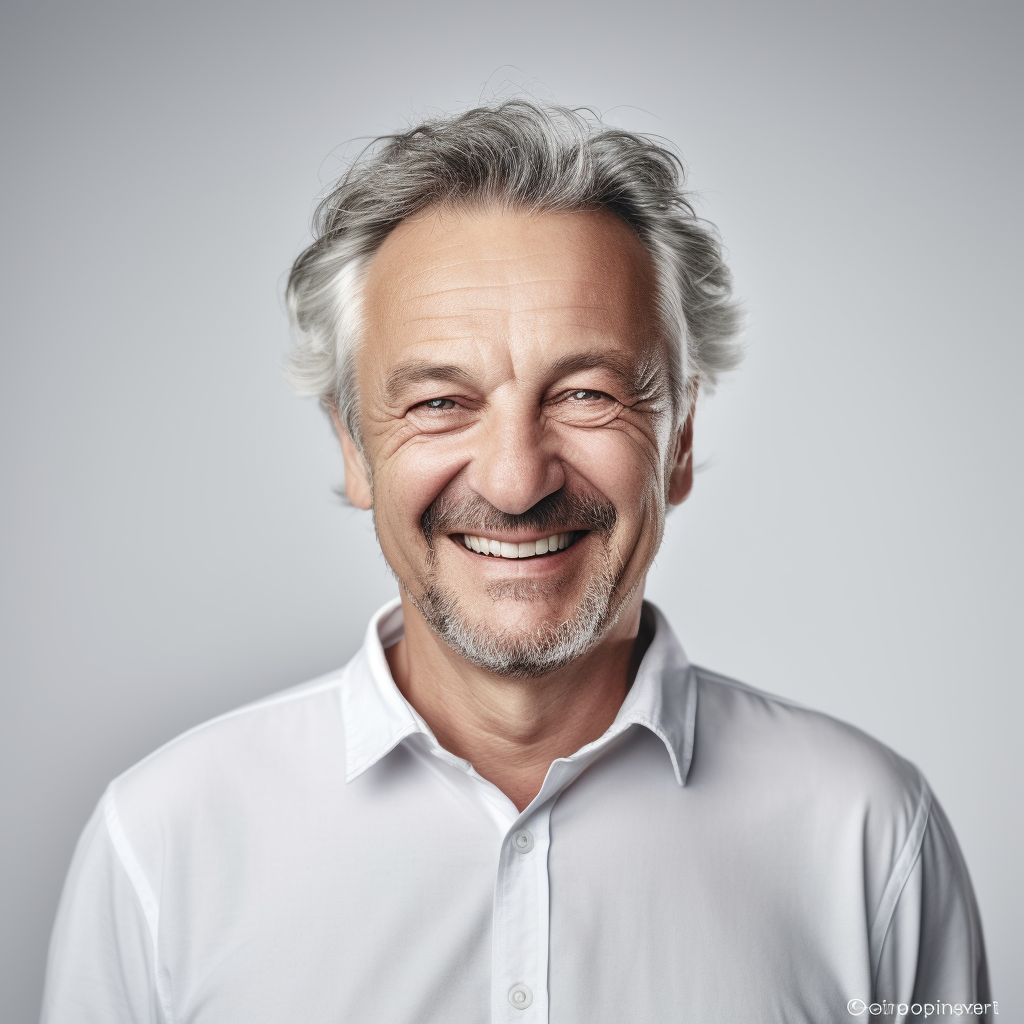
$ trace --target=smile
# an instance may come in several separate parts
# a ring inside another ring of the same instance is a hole
[[[467,548],[480,554],[508,559],[521,559],[553,554],[575,544],[588,531],[571,531],[536,540],[516,543],[503,541],[465,534],[457,535],[454,539],[461,538],[461,543]]]

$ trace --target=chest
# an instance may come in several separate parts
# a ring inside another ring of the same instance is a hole
[[[583,1022],[744,1020],[793,1022],[832,1019],[849,993],[870,990],[864,900],[855,834],[820,833],[807,810],[782,803],[738,814],[678,785],[670,773],[645,771],[635,749],[630,764],[597,763],[549,804],[504,831],[472,799],[434,779],[397,808],[385,786],[348,805],[289,820],[285,836],[271,813],[211,845],[220,854],[169,876],[161,952],[180,1023],[376,1021],[401,1022]]]

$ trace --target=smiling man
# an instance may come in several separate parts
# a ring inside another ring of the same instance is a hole
[[[344,451],[348,494],[355,505],[374,510],[378,537],[387,561],[402,584],[405,635],[388,653],[398,687],[447,749],[461,755],[523,810],[536,795],[551,762],[598,738],[614,720],[627,691],[641,617],[643,580],[661,541],[667,501],[681,502],[690,487],[690,416],[673,400],[668,355],[655,310],[656,283],[650,259],[629,224],[607,210],[541,211],[505,206],[482,199],[452,209],[431,207],[402,221],[388,236],[367,270],[362,293],[362,337],[353,368],[361,395],[357,445],[334,411]]]
[[[400,586],[400,597],[372,617],[363,648],[343,670],[196,728],[111,783],[78,848],[53,936],[44,1020],[64,1022],[577,1022],[914,1020],[954,1004],[978,1020],[991,1014],[981,930],[967,872],[947,821],[917,769],[855,729],[689,664],[662,614],[643,600],[644,580],[662,540],[667,510],[690,494],[694,395],[734,362],[737,315],[715,233],[687,205],[677,161],[659,145],[561,108],[513,102],[434,121],[378,142],[319,206],[315,241],[294,265],[287,293],[296,331],[292,378],[323,401],[338,429],[350,502],[372,512],[381,549]]]

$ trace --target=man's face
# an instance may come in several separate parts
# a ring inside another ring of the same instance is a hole
[[[412,601],[435,631],[466,658],[507,675],[540,675],[580,655],[602,635],[628,600],[638,604],[643,580],[662,538],[667,500],[682,501],[689,488],[689,429],[675,430],[649,257],[627,224],[608,212],[532,214],[488,207],[426,212],[397,226],[372,261],[364,289],[364,335],[356,360],[363,456],[343,436],[348,494],[360,507],[372,506],[382,552]]]

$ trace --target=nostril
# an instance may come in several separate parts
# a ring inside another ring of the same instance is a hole
[[[493,507],[508,515],[522,515],[545,498],[565,486],[566,478],[564,467],[559,459],[543,451],[539,443],[532,438],[521,438],[509,443],[497,443],[475,460],[468,477],[470,486]]]

